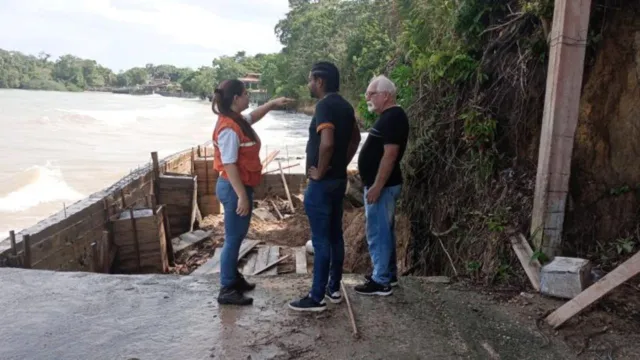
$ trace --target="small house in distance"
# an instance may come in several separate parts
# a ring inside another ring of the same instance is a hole
[[[247,73],[245,76],[238,79],[243,82],[249,94],[250,102],[255,104],[260,105],[269,100],[269,96],[266,89],[261,88],[260,79],[261,73]]]

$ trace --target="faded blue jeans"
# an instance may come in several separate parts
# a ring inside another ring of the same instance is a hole
[[[249,229],[253,206],[253,188],[245,186],[251,210],[247,216],[239,216],[236,212],[238,201],[238,197],[233,188],[229,180],[219,177],[216,186],[216,195],[222,204],[224,211],[224,243],[220,260],[220,276],[221,286],[226,287],[233,285],[236,280],[237,266],[239,252],[242,242],[247,234]]]
[[[383,188],[377,201],[372,204],[367,204],[366,197],[369,189],[366,186],[364,190],[365,214],[366,218],[366,235],[373,267],[372,279],[377,283],[384,285],[389,285],[392,277],[397,276],[396,249],[395,220],[395,214],[396,204],[401,192],[401,184]]]
[[[313,280],[310,296],[317,302],[321,302],[324,298],[327,287],[332,292],[339,291],[342,277],[344,258],[344,243],[342,226],[343,212],[343,201],[346,188],[346,179],[332,179],[316,181],[310,179],[304,197],[304,207],[309,220],[314,251]]]

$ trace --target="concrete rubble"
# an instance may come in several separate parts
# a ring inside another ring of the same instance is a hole
[[[583,259],[557,256],[551,262],[545,265],[541,268],[540,279],[541,288],[540,290],[542,294],[560,298],[571,299],[579,294],[591,284],[591,263],[587,260]]]

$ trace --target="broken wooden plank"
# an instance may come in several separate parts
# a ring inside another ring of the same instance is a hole
[[[257,275],[266,270],[267,270],[272,267],[287,259],[291,255],[286,255],[273,262],[270,263],[266,266],[262,268],[257,270],[252,274],[253,276]]]
[[[268,263],[272,263],[278,260],[278,259],[280,255],[280,247],[278,246],[269,246],[268,249]],[[262,273],[264,275],[278,275],[278,270],[277,266],[275,266],[270,268]]]
[[[521,233],[516,236],[511,236],[511,241],[512,247],[525,271],[534,289],[539,292],[540,290],[540,272],[541,266],[538,260],[532,259],[533,255],[533,252],[525,237]]]
[[[251,274],[253,274],[256,270],[264,268],[269,264],[269,247],[267,246],[258,247],[256,264],[254,270]]]
[[[185,250],[190,249],[196,245],[210,238],[212,231],[210,230],[206,231],[202,230],[196,230],[191,232],[185,233],[177,237],[173,238],[171,241],[173,245],[174,252],[177,253]]]
[[[258,257],[258,253],[256,252],[252,252],[247,256],[247,260],[243,267],[242,268],[241,273],[244,275],[252,275],[255,270],[257,262]]]
[[[220,272],[220,257],[222,252],[222,248],[218,246],[215,250],[213,258],[209,259],[206,263],[202,265],[191,273],[192,275],[215,274]],[[256,246],[260,243],[260,241],[254,240],[246,240],[242,243],[238,257],[238,260],[241,259],[248,253]]]
[[[592,285],[549,315],[545,321],[556,329],[568,320],[579,313],[592,304],[623,283],[640,273],[640,251],[636,254]]]
[[[306,248],[305,246],[301,246],[294,249],[296,262],[296,273],[299,274],[307,274],[307,265]]]
[[[220,261],[222,250],[221,246],[214,250],[214,256],[206,262],[191,273],[191,275],[202,275],[220,273]]]
[[[242,259],[243,257],[259,244],[262,242],[258,240],[249,240],[245,239],[242,244],[240,250],[238,257],[238,260]]]

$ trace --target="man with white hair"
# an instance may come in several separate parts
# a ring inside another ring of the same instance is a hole
[[[409,123],[405,111],[396,104],[396,88],[393,82],[383,75],[372,78],[365,94],[369,111],[374,112],[380,116],[371,129],[359,155],[358,166],[364,187],[366,226],[366,234],[374,271],[364,283],[355,287],[358,294],[387,296],[392,294],[392,286],[397,285],[396,246],[396,238],[394,230],[394,222],[396,204],[400,194],[403,179],[400,164],[407,145],[409,130]]]

